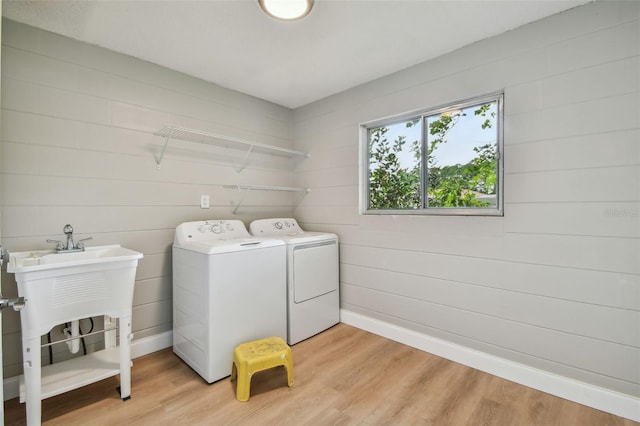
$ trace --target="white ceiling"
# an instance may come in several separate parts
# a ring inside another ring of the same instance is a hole
[[[454,50],[464,46],[590,1],[583,0],[316,0],[311,14],[301,21],[285,22],[275,20],[262,13],[256,0],[79,0],[3,0],[2,13],[7,18],[136,57],[248,94],[292,108],[300,106]]]

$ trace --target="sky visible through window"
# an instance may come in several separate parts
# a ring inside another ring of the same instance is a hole
[[[486,117],[475,116],[474,112],[479,106],[472,106],[462,110],[463,115],[458,116],[456,123],[448,133],[446,137],[447,143],[440,144],[434,153],[437,167],[457,164],[464,165],[477,156],[473,148],[488,144],[496,144],[496,124],[494,118],[491,128],[482,129],[482,124],[493,113],[497,112],[496,102],[492,102]],[[412,150],[413,142],[420,140],[423,126],[419,123],[411,127],[406,127],[406,121],[392,125],[387,125],[387,139],[391,142],[395,141],[399,136],[406,136],[406,142],[399,156],[401,166],[411,169],[417,161]],[[440,114],[428,118],[429,123],[439,118]]]

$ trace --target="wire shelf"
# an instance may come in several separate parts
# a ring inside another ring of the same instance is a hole
[[[270,186],[254,185],[224,185],[224,188],[230,189],[243,190],[248,190],[271,191],[296,192],[304,192],[309,193],[309,188],[293,187]]]
[[[289,157],[295,159],[309,158],[307,153],[269,145],[217,134],[167,124],[161,129],[153,134],[165,138],[165,143],[157,163],[158,167],[160,167],[167,146],[170,139],[174,139],[179,140],[223,147],[240,150],[247,150],[247,156],[253,152]]]

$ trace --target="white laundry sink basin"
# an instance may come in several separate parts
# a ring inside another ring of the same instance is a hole
[[[54,250],[28,251],[28,252],[11,253],[10,258],[10,262],[7,269],[9,273],[22,273],[55,268],[69,267],[89,264],[113,262],[138,259],[143,256],[139,253],[134,251],[117,245],[108,245],[106,246],[86,247],[84,251],[67,253],[58,253]]]
[[[140,253],[117,245],[87,247],[83,252],[57,253],[53,250],[30,251],[11,253],[7,271],[15,274],[19,296],[25,297],[25,306],[21,313],[22,334],[32,337],[44,335],[55,325],[74,320],[100,315],[115,317],[130,315],[132,304],[135,276],[138,260],[144,256]]]

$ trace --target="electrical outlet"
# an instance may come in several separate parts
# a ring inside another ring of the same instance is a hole
[[[201,195],[200,204],[200,208],[203,209],[208,209],[210,206],[209,199],[209,195]]]

